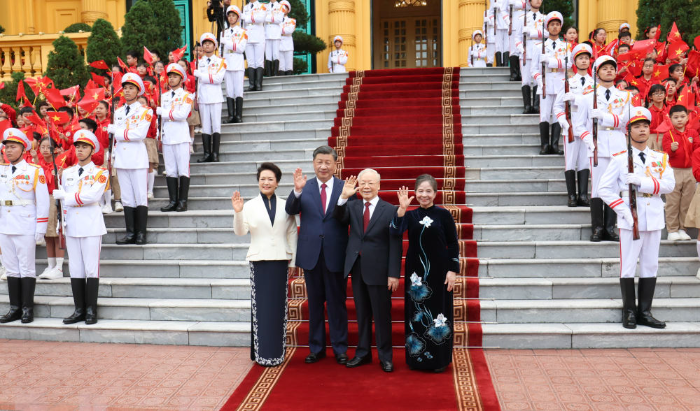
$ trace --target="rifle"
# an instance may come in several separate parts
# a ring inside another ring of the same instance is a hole
[[[567,100],[565,103],[565,115],[569,126],[568,133],[568,143],[574,143],[573,125],[572,127],[571,116],[570,104]],[[565,94],[570,92],[570,86],[568,82],[569,78],[568,77],[568,69],[566,69],[568,66],[568,54],[565,59]],[[568,45],[567,48],[568,50]]]
[[[512,35],[512,31],[513,13],[513,5],[510,5],[509,10],[509,24],[508,35],[510,36]]]
[[[497,7],[495,8],[494,9],[494,15],[493,13],[494,19],[494,28],[493,32],[494,36],[496,35],[497,25],[497,19],[500,11]]]
[[[594,166],[598,166],[598,146],[598,120],[595,116],[593,119],[593,142],[594,146],[593,157],[593,162]],[[593,80],[594,78],[594,87],[593,106],[593,110],[597,109],[597,69],[598,68],[594,67]]]
[[[543,60],[541,63],[542,73],[542,99],[546,99],[546,64]],[[543,19],[542,24],[542,54],[545,54],[546,49],[545,48],[545,44],[546,40],[544,35],[545,31],[545,19]]]
[[[522,34],[523,38],[523,54],[522,65],[526,67],[527,57],[527,38],[526,34],[527,24],[527,10],[525,10],[524,17],[523,26],[523,30]]]
[[[62,250],[66,250],[65,225],[65,220],[63,214],[63,209],[62,204],[60,200],[55,200],[56,204],[57,212],[58,229],[59,247]],[[51,150],[52,160],[54,171],[55,180],[56,188],[61,189],[60,180],[57,166],[55,160],[55,146],[56,142],[50,137]],[[49,127],[53,126],[50,116],[48,119],[49,123]]]
[[[471,67],[474,67],[474,57],[473,52],[474,54],[473,45],[473,36],[470,45],[470,51]]]
[[[636,186],[633,184],[629,184],[628,191],[629,189],[629,204],[633,219],[633,240],[640,240],[637,206]],[[633,152],[631,142],[631,123],[628,122],[627,129],[627,141],[628,163],[628,173],[634,173],[634,165]],[[630,110],[629,105],[627,110]]]
[[[488,41],[487,40],[488,25],[487,10],[485,10],[484,13],[484,19],[486,20],[484,30],[484,42],[486,45]]]

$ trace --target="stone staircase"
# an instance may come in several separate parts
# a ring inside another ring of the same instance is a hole
[[[474,210],[474,239],[478,241],[481,311],[485,347],[518,348],[566,348],[647,346],[664,347],[700,346],[700,281],[695,276],[699,264],[694,241],[670,243],[662,240],[659,274],[654,310],[656,317],[670,322],[666,330],[654,330],[644,327],[627,331],[620,326],[619,250],[618,243],[590,243],[589,208],[567,208],[562,156],[539,156],[538,116],[521,114],[520,83],[509,83],[507,70],[498,69],[462,69],[460,76],[460,99],[467,170],[467,202]],[[192,178],[188,213],[162,213],[157,210],[166,203],[167,193],[163,176],[156,178],[155,200],[150,202],[149,246],[115,246],[115,237],[123,233],[123,215],[116,213],[106,216],[107,231],[101,255],[100,322],[92,326],[80,325],[64,326],[59,320],[73,311],[69,279],[38,282],[36,320],[27,326],[17,322],[0,326],[0,338],[101,342],[247,346],[250,342],[249,269],[244,260],[249,239],[233,235],[230,193],[239,189],[246,199],[258,194],[255,170],[262,161],[274,161],[285,172],[278,193],[285,198],[292,188],[291,172],[298,166],[312,176],[311,155],[314,148],[327,142],[346,74],[266,78],[263,92],[245,93],[244,124],[222,126],[221,163],[197,164],[202,148],[197,144],[191,168]],[[0,283],[0,312],[8,308],[6,283]],[[45,248],[38,248],[38,272],[45,267]]]

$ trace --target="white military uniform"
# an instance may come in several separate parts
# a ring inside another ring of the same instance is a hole
[[[537,42],[540,48],[536,49],[535,41],[549,36],[548,32],[542,33],[543,22],[546,16],[541,13],[533,11],[528,11],[521,20],[518,20],[517,28],[514,32],[516,44],[520,56],[526,54],[525,59],[521,58],[521,74],[523,86],[532,86],[536,85],[533,78],[534,72],[532,60],[535,56],[541,54],[541,42]],[[527,44],[523,44],[523,32],[525,35]],[[522,20],[526,20],[527,25],[523,26]]]
[[[292,34],[296,29],[296,20],[287,16],[285,16],[282,26],[282,33],[280,47],[280,64],[279,71],[281,72],[293,70],[293,62],[294,46]]]
[[[36,277],[35,264],[36,236],[46,234],[48,222],[49,208],[49,196],[45,177],[41,167],[22,160],[15,165],[7,164],[0,164],[0,249],[2,249],[2,262],[8,277]]]
[[[487,62],[493,62],[493,55],[489,56],[488,48],[482,43],[475,44],[469,47],[468,56],[468,61],[471,67],[486,67]]]
[[[508,0],[491,0],[491,5],[488,11],[488,18],[491,24],[491,31],[488,33],[489,37],[494,37],[495,47],[495,53],[503,53],[509,51],[509,46],[508,29],[510,22],[508,11],[509,4]],[[495,36],[493,30],[493,25],[497,26]]]
[[[147,191],[147,178],[149,164],[147,150],[144,142],[151,124],[153,113],[151,109],[143,106],[137,101],[129,105],[124,105],[115,111],[115,146],[114,150],[115,160],[114,166],[117,170],[117,174],[121,192],[121,202],[126,207],[148,206]]]
[[[162,150],[165,163],[165,172],[167,177],[190,177],[190,158],[189,145],[190,141],[189,126],[187,122],[192,106],[192,102],[193,96],[180,86],[178,89],[169,91],[161,95],[161,107],[163,111],[162,117]]]
[[[256,0],[254,0],[244,6],[243,13],[243,17],[244,27],[248,35],[248,40],[245,52],[249,68],[262,68],[264,64],[265,40],[265,32],[264,25],[267,15],[267,10],[266,5]]]
[[[509,0],[509,7],[513,5],[512,30],[511,34],[509,37],[509,51],[511,56],[521,56],[521,53],[517,46],[517,42],[522,42],[522,31],[519,38],[517,35],[517,29],[519,24],[522,27],[525,11],[526,12],[529,4],[528,0]],[[510,8],[508,12],[510,15]]]
[[[62,176],[62,188],[66,194],[63,204],[66,227],[66,243],[69,257],[70,278],[99,278],[99,266],[102,237],[107,233],[99,201],[105,191],[108,180],[108,172],[105,168],[99,167],[91,162],[83,167],[77,164],[64,170]]]
[[[659,249],[662,230],[665,226],[664,205],[661,195],[671,193],[675,186],[674,172],[668,163],[668,156],[664,153],[652,150],[647,147],[643,152],[633,147],[634,173],[641,177],[641,185],[637,189],[637,209],[640,239],[634,242],[632,227],[622,216],[625,210],[629,210],[629,195],[626,180],[628,172],[628,156],[626,150],[614,154],[610,163],[599,182],[598,193],[604,202],[617,212],[618,216],[617,222],[620,233],[620,277],[625,278],[634,278],[638,258],[640,262],[640,278],[657,277]],[[644,154],[645,161],[641,158],[640,153]]]
[[[545,39],[545,53],[548,57],[545,63],[546,68],[544,73],[542,73],[541,49],[542,42],[535,42],[537,51],[532,61],[531,72],[538,86],[537,94],[541,95],[546,91],[546,98],[540,99],[540,122],[546,122],[553,124],[557,122],[554,108],[554,104],[558,94],[562,93],[564,89],[564,85],[565,71],[572,67],[572,61],[570,45],[567,41],[560,40]]]
[[[247,32],[238,25],[233,26],[233,27],[226,29],[221,38],[221,50],[226,62],[226,69],[225,78],[227,97],[232,98],[243,97],[243,91],[245,64],[244,53],[246,49],[248,38]]]
[[[577,131],[581,131],[587,119],[581,116],[581,111],[575,101],[570,101],[571,121],[573,128],[574,142],[564,144],[565,160],[565,171],[571,170],[578,171],[585,170],[590,168],[590,163],[588,159],[588,148],[581,138]],[[570,93],[579,96],[585,94],[592,93],[593,87],[593,81],[592,77],[588,75],[582,76],[578,73],[569,78],[569,87]],[[561,125],[565,122],[565,102],[563,98],[566,93],[562,92],[557,95],[554,105],[554,111]],[[561,129],[565,130],[564,125]],[[568,134],[565,131],[564,135]]]
[[[198,68],[194,73],[199,80],[197,93],[203,134],[221,133],[221,105],[224,99],[221,88],[221,84],[225,77],[227,65],[223,59],[215,55],[209,57],[205,55],[198,61]]]
[[[348,59],[349,55],[346,51],[341,49],[337,51],[337,49],[330,52],[328,62],[328,68],[330,73],[345,73],[346,71],[345,65],[347,64]]]
[[[627,146],[626,133],[626,127],[632,95],[627,91],[622,91],[613,86],[607,89],[599,85],[597,95],[598,109],[606,111],[604,119],[598,121],[598,166],[593,166],[593,151],[588,149],[592,181],[592,198],[598,198],[598,187],[600,180],[608,165],[613,154],[625,150]],[[593,101],[594,91],[576,98],[579,114],[584,121],[574,125],[574,133],[582,138],[588,147],[592,147],[592,137],[593,123],[591,113],[593,109]],[[610,97],[606,97],[607,90]]]
[[[488,56],[488,61],[493,62],[495,54],[496,47],[495,42],[497,37],[492,33],[494,32],[493,25],[493,19],[489,18],[487,9],[483,19],[482,31],[484,34],[484,40],[483,40],[486,45]]]
[[[267,11],[265,19],[265,59],[269,61],[279,60],[280,42],[282,34],[282,26],[285,16],[281,9],[281,4],[275,0],[271,0],[266,7]]]

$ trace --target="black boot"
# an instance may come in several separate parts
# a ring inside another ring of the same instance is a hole
[[[510,61],[509,62],[510,53],[508,52],[504,52],[502,56],[503,66],[505,67],[509,65]]]
[[[500,52],[496,52],[495,55],[495,62],[498,67],[502,66],[502,53]]]
[[[148,210],[148,206],[138,206],[135,210],[136,219],[135,220],[136,236],[135,245],[143,245],[147,244],[147,230]]]
[[[517,56],[509,56],[510,72],[510,81],[517,81],[519,65],[519,60]]]
[[[531,87],[526,85],[521,87],[522,95],[523,99],[524,109],[523,114],[531,114],[532,112],[531,91]]]
[[[576,176],[576,172],[573,170],[568,170],[564,172],[568,197],[568,201],[567,206],[570,207],[577,207],[576,185],[576,181],[575,180]]]
[[[617,219],[617,215],[615,211],[607,205],[604,205],[604,240],[619,242],[619,236],[615,232],[616,223]]]
[[[549,154],[564,155],[563,151],[559,147],[559,143],[561,135],[561,125],[557,122],[551,125],[550,141],[551,141]]]
[[[210,134],[202,134],[203,149],[204,155],[202,158],[197,160],[198,163],[212,162],[212,153],[211,155],[212,150],[211,148],[212,138]]]
[[[187,211],[187,204],[188,196],[190,181],[190,177],[180,176],[180,184],[179,199],[176,210],[178,212],[182,212]]]
[[[588,187],[590,172],[589,168],[587,169],[578,171],[577,175],[578,181],[578,198],[577,205],[584,207],[590,207],[590,203],[588,193]]]
[[[85,290],[85,300],[86,308],[85,323],[89,325],[97,323],[97,304],[99,285],[99,278],[87,278]]]
[[[263,68],[256,68],[256,75],[255,73],[256,81],[256,85],[255,90],[257,91],[261,91],[264,89],[262,88],[263,82]]]
[[[173,177],[166,177],[166,182],[168,190],[169,198],[169,203],[164,207],[159,210],[162,212],[170,212],[175,210],[177,206],[178,200],[178,179]]]
[[[25,277],[21,279],[22,310],[21,322],[26,324],[33,322],[34,318],[33,310],[34,306],[34,297],[36,281],[36,278]]]
[[[269,60],[265,60],[264,63],[264,76],[266,77],[270,77],[271,75],[272,69],[271,71],[272,62]]]
[[[0,318],[0,323],[7,323],[22,319],[22,285],[20,277],[11,277],[7,276],[7,283],[10,307],[8,313],[1,317]]]
[[[511,58],[517,58],[517,81],[522,81],[521,71],[520,58],[519,56],[514,56]]]
[[[220,142],[221,138],[220,133],[215,133],[213,134],[212,155],[212,162],[219,162],[219,156]]]
[[[293,70],[290,70],[286,71],[286,74],[290,76],[294,74]]]
[[[124,211],[126,231],[126,235],[122,238],[117,240],[115,244],[121,245],[130,244],[134,244],[136,240],[135,227],[135,213],[136,209],[132,207],[128,207],[124,206]]]
[[[604,204],[601,198],[591,198],[590,202],[591,224],[592,234],[590,238],[590,242],[599,242],[603,240],[604,232],[604,223],[603,210]]]
[[[235,105],[236,111],[236,119],[237,123],[243,123],[242,119],[243,101],[243,97],[238,97],[237,96]]]
[[[550,150],[549,142],[550,144],[550,138],[549,134],[550,130],[549,123],[547,122],[540,122],[539,124],[541,144],[541,148],[540,155],[544,155],[549,154]]]
[[[273,76],[279,76],[279,60],[273,60],[272,65]]]
[[[624,328],[635,329],[637,323],[636,318],[635,289],[634,278],[620,278],[620,283],[623,307],[622,310],[622,323]]]
[[[248,67],[247,70],[247,75],[249,83],[249,91],[255,91],[256,87],[255,77],[256,78],[255,72],[256,72],[254,68]]]
[[[226,101],[227,105],[227,109],[229,117],[226,123],[230,124],[232,123],[236,123],[235,118],[235,100],[232,98],[228,98],[227,96]]]
[[[85,297],[86,283],[84,278],[71,278],[71,286],[73,295],[75,310],[71,316],[63,319],[63,324],[72,324],[85,321],[86,312],[85,311]]]
[[[533,95],[532,99],[533,103],[532,110],[531,114],[539,114],[540,110],[540,96],[537,94],[538,86],[534,86],[533,89]]]
[[[639,278],[638,283],[638,301],[637,324],[647,326],[653,328],[657,328],[661,329],[666,327],[666,323],[654,318],[651,313],[652,300],[653,300],[656,282],[656,277],[652,277],[650,278]]]

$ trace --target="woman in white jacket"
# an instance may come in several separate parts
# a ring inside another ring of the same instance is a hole
[[[285,201],[277,198],[275,192],[282,175],[281,171],[274,163],[263,163],[258,169],[258,178],[260,195],[245,203],[238,191],[234,192],[231,200],[235,212],[233,222],[235,235],[251,234],[250,247],[246,257],[251,269],[251,331],[252,335],[251,350],[251,359],[262,366],[276,366],[284,362],[287,315],[287,277],[293,270],[297,245],[297,227],[295,217],[287,214],[285,210]]]
[[[334,37],[334,42],[335,50],[331,51],[329,55],[328,65],[328,69],[330,73],[345,73],[346,71],[345,65],[347,64],[348,58],[348,53],[342,49],[343,40],[341,36],[338,35]]]

